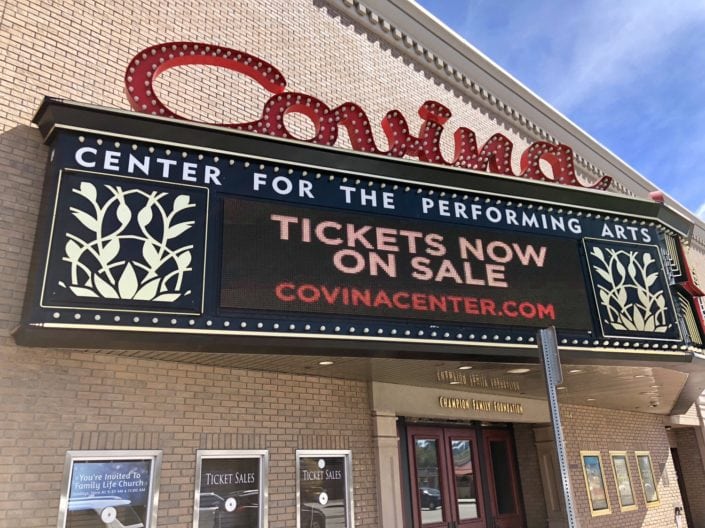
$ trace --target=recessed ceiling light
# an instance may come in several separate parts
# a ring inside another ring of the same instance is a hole
[[[583,373],[585,371],[582,369],[573,369],[569,370],[569,373],[575,374],[579,373]]]
[[[647,377],[644,375],[635,375],[634,377],[635,379]]]
[[[320,361],[318,364],[321,366],[329,366],[334,364],[334,362],[332,361]]]
[[[468,365],[464,365],[457,368],[460,370],[469,370],[473,368],[473,367]]]
[[[564,386],[559,386],[558,385],[557,390],[565,390],[568,388]]]
[[[594,398],[587,398],[586,401],[591,402],[593,402],[597,400]]]
[[[507,371],[507,373],[512,374],[524,374],[530,372],[531,369],[527,368],[515,368]]]
[[[461,383],[458,381],[452,381],[448,384],[453,385],[457,385]]]

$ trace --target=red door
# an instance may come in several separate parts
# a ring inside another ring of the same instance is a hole
[[[479,448],[476,438],[476,433],[471,429],[439,428],[435,427],[409,427],[408,435],[412,481],[412,501],[414,526],[428,528],[468,528],[473,527],[482,528],[486,526],[481,487],[482,477],[480,473],[478,460]]]
[[[412,494],[413,528],[521,528],[523,516],[518,498],[518,489],[510,430],[484,430],[469,428],[452,428],[421,426],[408,427],[407,433]],[[485,505],[485,496],[490,503]]]
[[[506,429],[491,429],[483,431],[483,438],[485,454],[485,464],[490,500],[490,506],[495,528],[519,528],[523,526],[523,514],[519,497],[518,475],[514,461],[512,436],[510,431]]]

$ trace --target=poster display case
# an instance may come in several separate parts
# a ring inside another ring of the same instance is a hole
[[[611,510],[608,493],[606,487],[606,481],[601,456],[599,451],[581,451],[580,455],[590,507],[591,516],[598,516],[610,514]]]
[[[297,450],[296,457],[297,485],[297,528],[306,528],[316,526],[330,528],[354,528],[354,509],[352,479],[351,450]]]
[[[653,470],[651,456],[649,451],[637,451],[635,454],[644,496],[647,507],[651,508],[656,507],[660,504],[660,499],[658,493],[656,481]]]
[[[157,450],[137,450],[133,451],[67,451],[57,528],[99,528],[110,527],[151,528],[156,527],[159,479],[162,452]]]
[[[268,450],[199,450],[197,454],[196,483],[194,501],[194,511],[193,528],[260,528],[267,526],[268,498]]]
[[[621,511],[631,511],[638,509],[633,489],[631,476],[631,472],[626,452],[622,451],[611,451],[610,455],[614,477],[617,488],[617,495],[619,500]]]

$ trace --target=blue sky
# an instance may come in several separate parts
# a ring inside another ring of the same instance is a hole
[[[675,199],[705,220],[705,40],[705,0],[574,0],[569,2],[556,0],[418,0],[420,4],[525,85]]]

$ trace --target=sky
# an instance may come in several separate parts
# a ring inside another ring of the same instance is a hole
[[[705,63],[705,0],[494,0],[416,0],[425,8],[526,86],[669,195],[705,220]]]

